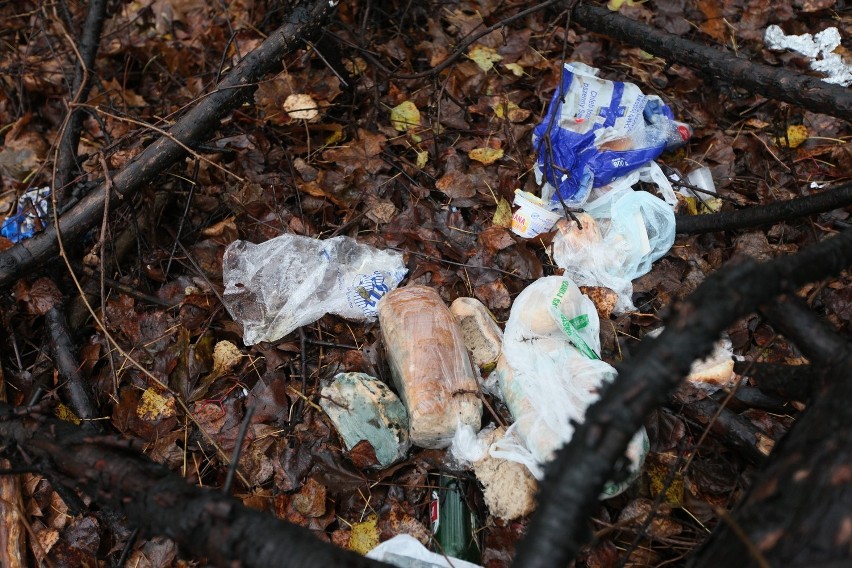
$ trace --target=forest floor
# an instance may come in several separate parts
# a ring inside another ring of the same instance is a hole
[[[412,449],[405,460],[383,470],[363,468],[365,457],[347,453],[330,421],[317,405],[321,386],[339,372],[365,372],[389,379],[379,325],[326,315],[277,341],[245,346],[242,329],[223,306],[222,253],[236,239],[259,243],[285,233],[323,238],[345,234],[373,247],[404,252],[408,285],[429,285],[447,302],[468,295],[481,300],[503,325],[517,295],[537,278],[560,273],[549,250],[552,233],[528,240],[511,233],[508,209],[517,187],[535,193],[533,132],[558,86],[563,59],[597,67],[604,78],[629,82],[663,99],[695,132],[686,146],[661,156],[658,162],[683,173],[709,166],[720,199],[679,203],[680,214],[742,208],[804,196],[851,178],[852,132],[849,122],[763,97],[570,24],[556,7],[535,11],[482,37],[456,57],[453,52],[467,36],[530,7],[529,3],[490,1],[427,2],[341,2],[320,40],[283,58],[283,71],[261,81],[252,101],[232,113],[208,143],[128,200],[110,203],[104,220],[67,248],[81,284],[106,290],[88,313],[63,262],[17,281],[0,299],[2,368],[9,402],[24,405],[41,385],[60,416],[76,419],[58,383],[41,302],[51,289],[38,277],[50,276],[62,292],[81,376],[91,385],[104,429],[141,442],[145,453],[192,484],[222,487],[229,468],[212,444],[231,455],[249,406],[253,408],[233,492],[244,504],[309,528],[320,538],[359,551],[404,531],[430,543],[429,502],[433,474],[445,468],[445,450]],[[138,0],[109,3],[79,148],[83,171],[75,187],[115,174],[277,27],[288,11],[283,1]],[[760,459],[727,440],[725,430],[710,428],[689,407],[699,394],[682,392],[646,420],[651,446],[639,480],[625,493],[601,503],[591,522],[597,537],[576,566],[675,566],[700,545],[750,486]],[[75,61],[74,46],[87,10],[86,2],[0,4],[0,126],[6,142],[0,153],[0,213],[9,214],[25,190],[52,185],[55,148],[66,117]],[[670,252],[633,284],[636,310],[601,321],[602,357],[611,364],[629,364],[629,351],[711,273],[737,254],[764,260],[793,253],[849,226],[849,209],[838,210],[759,228],[679,236]],[[810,73],[802,55],[768,50],[762,39],[767,25],[778,24],[789,34],[816,33],[826,28],[852,29],[852,13],[834,11],[835,1],[651,0],[617,2],[623,14],[670,33],[800,73]],[[91,511],[74,516],[43,475],[29,473],[23,479],[23,500],[30,531],[29,558],[57,566],[101,565],[117,560],[132,536]],[[468,503],[478,519],[483,566],[508,566],[529,518],[505,521],[490,516],[473,476],[467,473]],[[801,365],[804,356],[756,314],[728,328],[734,353],[749,361]],[[749,403],[733,398],[730,408],[746,419],[769,447],[784,435],[804,405],[796,401]],[[800,290],[808,305],[834,327],[848,333],[852,307],[849,274]],[[127,566],[203,565],[203,559],[188,558],[168,539],[134,541]],[[240,355],[233,366],[214,369],[214,347],[225,340],[235,345]],[[506,408],[487,395],[491,412],[510,423]],[[453,62],[438,72],[425,72],[451,57]],[[0,251],[13,244],[0,237]]]

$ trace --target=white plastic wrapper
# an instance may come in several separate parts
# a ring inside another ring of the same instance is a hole
[[[366,557],[385,562],[399,568],[480,568],[482,566],[459,559],[438,554],[430,551],[415,538],[407,534],[400,534],[382,543],[367,553]]]
[[[580,292],[576,284],[566,277],[551,276],[539,279],[523,291],[515,300],[504,333],[503,354],[496,370],[505,401],[515,421],[504,439],[497,442],[490,448],[490,455],[524,463],[537,478],[542,478],[541,466],[553,458],[555,451],[570,440],[574,432],[573,422],[582,423],[588,407],[598,399],[601,386],[616,376],[615,368],[600,360],[599,320],[594,304]],[[622,492],[637,475],[649,448],[648,439],[643,427],[632,439],[626,455],[631,459],[631,478],[621,483],[608,483],[601,497],[610,497]]]
[[[823,81],[844,86],[852,85],[852,66],[844,61],[841,53],[835,53],[836,49],[841,46],[841,35],[836,27],[828,28],[814,35],[808,33],[800,35],[786,35],[778,25],[769,25],[765,32],[764,40],[767,47],[773,50],[782,50],[789,49],[800,53],[809,59],[811,69],[826,75]]]
[[[586,205],[586,213],[578,216],[582,230],[575,221],[561,220],[557,226],[559,230],[553,240],[553,259],[577,285],[602,286],[612,289],[619,297],[614,311],[619,314],[632,309],[632,280],[649,272],[653,262],[667,254],[675,240],[676,222],[672,207],[650,193],[631,190],[630,179],[614,183],[607,192]]]
[[[228,246],[223,257],[224,304],[233,319],[243,325],[245,345],[251,345],[263,341],[276,341],[299,327],[313,322],[328,313],[355,320],[374,321],[377,314],[376,304],[388,291],[395,289],[407,272],[402,254],[394,251],[382,251],[343,236],[325,240],[320,240],[289,234],[285,234],[258,245],[243,241],[235,241]]]

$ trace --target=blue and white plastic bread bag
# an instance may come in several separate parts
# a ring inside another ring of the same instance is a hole
[[[603,186],[646,165],[665,151],[683,144],[692,136],[689,125],[675,121],[672,111],[659,97],[645,94],[634,84],[604,80],[597,77],[598,70],[581,63],[575,62],[565,64],[560,88],[556,92],[542,121],[533,131],[533,145],[537,153],[535,169],[536,180],[542,187],[542,200],[558,202],[557,191],[568,206],[580,206],[586,201],[592,188]],[[549,133],[549,142],[545,137]]]

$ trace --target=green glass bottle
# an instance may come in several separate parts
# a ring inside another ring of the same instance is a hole
[[[434,486],[431,492],[430,515],[433,534],[437,543],[434,549],[438,553],[476,563],[480,561],[480,550],[475,534],[476,520],[474,515],[467,505],[464,498],[461,481],[456,477],[444,474],[434,475]]]

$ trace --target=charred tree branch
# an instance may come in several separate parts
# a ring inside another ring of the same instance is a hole
[[[7,405],[0,405],[0,439],[3,445],[24,448],[28,456],[53,472],[53,481],[72,491],[79,490],[99,504],[126,515],[132,525],[138,527],[144,536],[163,535],[173,539],[194,557],[206,557],[213,565],[257,567],[312,566],[378,567],[386,565],[317,539],[308,529],[280,521],[269,515],[246,507],[234,498],[190,484],[166,468],[131,450],[128,443],[122,440],[88,436],[79,428],[47,416],[27,416],[15,412]],[[8,451],[8,456],[13,465],[27,465],[20,452]]]
[[[82,129],[84,110],[74,107],[75,103],[85,101],[88,96],[92,82],[92,75],[106,12],[107,0],[91,0],[85,21],[82,28],[82,35],[79,47],[79,54],[83,61],[77,61],[74,78],[70,95],[71,99],[68,121],[59,144],[59,151],[56,167],[56,175],[52,185],[57,195],[57,203],[62,204],[68,188],[66,187],[79,171],[77,160],[77,151]]]
[[[836,362],[839,357],[843,357],[848,342],[843,338],[823,320],[818,317],[804,302],[800,297],[790,295],[782,300],[775,301],[761,307],[760,312],[765,315],[776,330],[790,340],[810,359],[819,364],[826,365]]]
[[[852,205],[852,182],[809,196],[731,211],[701,215],[678,216],[676,220],[676,232],[682,234],[691,234],[747,228],[795,219]]]
[[[847,566],[850,562],[849,512],[852,508],[852,478],[849,474],[849,464],[852,459],[852,410],[849,403],[852,398],[852,357],[847,346],[845,358],[828,369],[826,384],[778,446],[769,463],[731,517],[744,535],[738,535],[727,525],[721,525],[703,548],[693,555],[691,566],[702,567],[733,565],[740,566],[755,566],[754,556],[748,552],[749,543],[758,550],[768,565],[789,567],[832,566]]]
[[[708,398],[695,401],[683,407],[683,415],[703,426],[710,426],[710,431],[717,439],[737,452],[751,463],[757,465],[764,463],[774,443],[768,435],[758,429],[748,420],[740,416],[728,408],[720,408],[720,403]]]
[[[90,387],[79,373],[79,366],[74,354],[73,346],[65,314],[59,306],[54,306],[45,313],[45,321],[50,339],[51,352],[59,375],[61,390],[65,393],[70,407],[83,422],[84,428],[90,431],[99,431],[98,422],[93,421],[98,415],[94,402],[94,397]]]
[[[149,146],[112,179],[113,189],[120,199],[146,186],[160,173],[186,156],[186,147],[195,147],[218,127],[222,119],[251,95],[262,77],[281,66],[281,58],[318,30],[336,4],[327,0],[316,0],[310,3],[296,7],[287,22],[268,37],[257,49],[246,55],[217,87],[179,120],[168,132],[169,136],[163,136]],[[0,253],[0,288],[9,285],[13,280],[30,272],[55,256],[58,250],[57,225],[51,225],[43,232]],[[78,242],[86,231],[101,217],[104,208],[106,184],[102,183],[59,219],[59,231],[67,242]]]
[[[574,8],[573,21],[588,29],[640,48],[647,52],[672,62],[684,64],[716,79],[774,99],[785,101],[815,112],[824,113],[847,120],[852,119],[852,90],[825,82],[817,77],[806,76],[739,58],[732,54],[672,35],[621,15],[606,8],[583,3]]]
[[[515,565],[523,568],[567,565],[591,536],[587,521],[599,506],[597,498],[606,480],[613,478],[613,465],[620,461],[630,440],[653,409],[666,403],[681,379],[687,375],[693,361],[706,355],[723,330],[739,317],[751,312],[770,298],[792,290],[806,283],[837,274],[852,263],[852,229],[791,256],[764,263],[748,261],[722,269],[708,277],[680,306],[659,337],[641,342],[628,367],[621,366],[618,378],[603,390],[600,400],[588,409],[585,423],[578,427],[571,440],[548,466],[538,502],[539,506],[518,549]]]
[[[787,399],[804,401],[810,398],[812,387],[819,382],[815,369],[811,366],[795,366],[771,363],[736,362],[734,368],[735,372],[748,376],[761,391]]]

